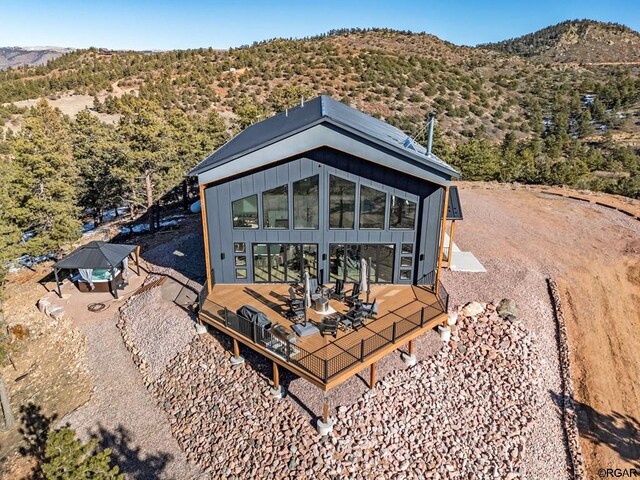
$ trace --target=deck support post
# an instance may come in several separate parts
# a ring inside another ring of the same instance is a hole
[[[234,366],[244,364],[245,360],[240,354],[239,345],[238,341],[234,338],[233,339],[233,353],[234,353],[233,357],[231,357],[230,361],[233,367]]]
[[[335,421],[329,417],[329,401],[325,394],[323,396],[323,411],[322,418],[317,420],[317,430],[320,435],[324,437],[328,435],[333,432],[333,428]]]
[[[440,235],[439,250],[437,258],[436,276],[435,281],[434,290],[437,296],[439,294],[439,286],[441,275],[441,271],[443,263],[443,255],[446,225],[447,219],[448,204],[449,196],[449,186],[443,187],[444,191],[444,202],[442,214],[442,219]]]
[[[279,371],[279,367],[276,361],[272,362],[273,366],[273,388],[270,389],[270,392],[273,397],[278,399],[282,398],[284,394],[284,390],[280,384]]]
[[[375,385],[376,381],[376,362],[375,362],[370,365],[370,380],[369,385],[370,389],[373,389]]]
[[[409,367],[414,366],[417,362],[417,358],[415,353],[414,352],[414,340],[410,340],[408,343],[408,351],[406,354],[405,352],[401,353],[401,358],[405,364]]]
[[[447,264],[447,268],[451,268],[452,257],[453,247],[453,241],[455,229],[455,220],[452,220],[451,223],[449,235],[449,243],[448,247]]]
[[[203,233],[206,275],[207,292],[211,292],[212,288],[211,267],[210,254],[209,250],[210,250],[206,209],[205,192],[206,185],[199,185],[199,194],[201,206],[201,213]]]

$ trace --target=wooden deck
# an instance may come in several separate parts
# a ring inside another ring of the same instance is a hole
[[[445,318],[444,308],[433,293],[423,287],[403,285],[372,285],[369,300],[377,299],[379,310],[377,317],[366,321],[365,326],[356,330],[351,329],[339,330],[336,338],[319,334],[297,339],[290,347],[297,353],[288,360],[268,349],[225,324],[225,309],[232,315],[242,305],[251,305],[266,314],[273,324],[281,324],[290,330],[293,323],[284,316],[289,285],[284,284],[217,284],[203,302],[201,313],[202,320],[235,338],[243,344],[263,354],[277,363],[307,379],[324,390],[328,390],[405,344],[410,340],[441,323]],[[340,301],[330,300],[331,312],[346,313],[348,307]],[[319,324],[324,316],[309,308],[307,312],[307,319],[315,324]]]

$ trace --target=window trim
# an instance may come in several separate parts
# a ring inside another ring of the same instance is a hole
[[[413,256],[415,251],[414,247],[415,245],[415,243],[407,242],[401,242],[401,246],[400,251],[402,256]],[[410,245],[411,247],[411,252],[404,252],[403,249],[404,245]]]
[[[394,197],[414,203],[416,205],[414,221],[412,227],[391,227],[391,220],[392,216],[391,214],[392,202],[392,198],[389,202],[389,209],[387,223],[387,229],[395,231],[415,231],[417,227],[418,218],[419,214],[419,202],[413,200],[402,196],[401,195],[391,194],[391,197]]]
[[[413,275],[413,268],[409,268],[405,267],[404,268],[400,268],[398,271],[398,280],[401,281],[412,281]],[[403,278],[402,273],[403,272],[408,272],[409,274],[408,278]]]
[[[321,204],[321,195],[320,174],[317,174],[306,177],[290,182],[291,186],[291,195],[292,199],[291,203],[292,215],[291,214],[293,228],[290,228],[290,230],[307,231],[317,231],[320,229],[321,221]],[[294,187],[294,184],[317,176],[317,227],[296,227],[295,214],[296,210],[295,208],[296,202],[295,198],[296,198]]]
[[[280,185],[261,191],[262,221],[262,228],[265,230],[291,230],[291,209],[292,205],[289,200],[290,198],[290,188],[292,181],[284,184]],[[267,193],[283,187],[287,188],[286,189],[287,206],[286,210],[287,214],[287,227],[270,227],[266,226],[266,221],[265,198],[264,198]]]
[[[357,225],[356,221],[359,216],[359,211],[358,198],[359,188],[358,182],[345,178],[339,175],[335,175],[334,173],[329,173],[327,181],[327,226],[328,230],[347,231],[353,231],[357,229],[356,225]],[[330,210],[331,206],[331,178],[332,176],[351,183],[354,185],[354,206],[353,213],[354,215],[352,227],[331,227],[331,214]]]
[[[258,193],[253,193],[253,194],[238,198],[234,200],[231,200],[231,212],[232,228],[236,230],[241,230],[252,231],[261,229],[260,218],[260,208],[259,197]],[[256,211],[257,227],[236,227],[234,220],[233,205],[234,203],[255,196],[256,198]]]
[[[387,225],[387,214],[388,192],[384,191],[377,188],[366,185],[360,184],[358,190],[358,225],[357,230],[363,230],[376,231],[385,230],[385,226]],[[361,225],[362,205],[362,189],[365,188],[379,192],[383,194],[385,198],[385,202],[383,214],[382,225],[381,227],[364,227]]]

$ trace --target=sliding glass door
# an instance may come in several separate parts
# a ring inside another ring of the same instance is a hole
[[[298,282],[302,280],[304,270],[307,268],[311,277],[317,277],[317,244],[290,244],[268,243],[253,244],[253,267],[255,283],[281,283]]]
[[[360,282],[361,258],[365,259],[368,265],[369,279],[370,283],[392,283],[394,278],[394,269],[395,245],[391,244],[331,244],[329,250],[329,266],[330,278],[333,282],[338,279],[348,282]]]

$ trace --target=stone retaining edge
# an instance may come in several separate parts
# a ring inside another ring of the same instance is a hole
[[[568,452],[573,478],[579,480],[585,480],[584,461],[581,448],[574,397],[574,391],[573,382],[571,377],[569,347],[566,325],[563,308],[557,285],[553,278],[547,278],[547,281],[557,327],[557,337],[562,389],[562,410],[563,426],[566,435]]]

